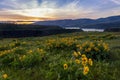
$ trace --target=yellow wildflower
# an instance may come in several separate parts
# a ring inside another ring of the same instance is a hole
[[[66,64],[63,65],[64,69],[64,70],[68,69],[68,65]]]
[[[83,57],[82,60],[82,64],[84,67],[87,63],[88,62],[87,57]]]
[[[96,46],[94,49],[95,51],[99,51],[99,50]]]
[[[98,46],[102,45],[100,44],[99,42]]]
[[[80,64],[80,60],[78,59],[77,59],[74,61],[78,64]]]
[[[37,48],[37,49],[39,52],[43,52],[45,50],[41,49]]]
[[[109,51],[109,47],[106,45],[102,46],[104,47],[104,50]]]
[[[7,74],[3,74],[3,76],[1,76],[5,79],[9,77],[8,76]]]
[[[78,57],[78,56],[77,52],[74,51],[73,55],[76,57]]]
[[[80,51],[79,53],[78,51],[78,55],[81,55]]]
[[[92,59],[89,59],[88,61],[91,66],[93,65],[93,63]]]
[[[88,48],[89,53],[91,50],[91,48]]]
[[[31,50],[29,50],[28,53],[30,54],[34,51]]]
[[[83,74],[85,75],[88,74],[89,71],[89,67],[87,66],[85,66],[83,70]]]
[[[24,55],[20,57],[19,56],[19,60],[23,61],[25,59],[26,55]]]
[[[23,43],[22,41],[22,44],[26,44],[25,40]]]
[[[77,48],[81,46],[79,45],[78,43],[76,46]]]
[[[91,42],[89,46],[92,48],[95,46],[92,42]]]
[[[89,48],[85,49],[86,52],[90,52],[91,50],[91,48]]]
[[[82,50],[82,46],[78,47],[81,49],[79,50]]]
[[[82,54],[82,58],[86,57],[86,55],[84,54]]]

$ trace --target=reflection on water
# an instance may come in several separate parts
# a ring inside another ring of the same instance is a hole
[[[88,31],[86,32],[91,31],[103,32],[105,30],[103,29],[94,29],[86,28],[82,28],[83,31]]]

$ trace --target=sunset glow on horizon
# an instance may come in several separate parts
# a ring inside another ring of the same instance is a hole
[[[87,18],[97,19],[96,18],[111,16],[116,15],[120,15],[120,0],[0,0],[0,21],[42,21],[49,20],[66,19],[70,19]]]

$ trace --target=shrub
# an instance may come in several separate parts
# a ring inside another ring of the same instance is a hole
[[[84,53],[82,56],[80,52],[74,52],[70,60],[62,60],[58,62],[51,63],[49,64],[50,70],[51,71],[53,72],[49,72],[49,76],[51,74],[55,74],[54,77],[55,75],[56,79],[61,80],[77,80],[84,79],[88,78],[86,77],[89,72],[90,66],[94,65],[93,64],[93,63],[92,59],[88,59]]]
[[[81,44],[77,45],[76,46],[78,51],[79,51],[87,55],[87,57],[91,58],[95,60],[103,60],[107,58],[108,56],[109,51],[109,47],[107,43],[105,43],[102,41],[97,41],[91,42],[87,41],[89,42],[85,42],[80,45]]]
[[[54,49],[61,50],[66,50],[70,49],[68,50],[74,49],[76,44],[76,40],[73,38],[59,38],[57,39],[52,39],[48,40],[45,42],[46,44],[47,49],[50,50],[56,50]]]
[[[34,52],[31,50],[26,51],[25,49],[18,47],[16,48],[14,48],[10,50],[2,51],[0,54],[0,60],[1,66],[4,66],[2,67],[7,66],[11,66],[17,68],[23,68],[34,67],[35,65],[39,65],[41,61],[46,60],[44,59],[45,57],[45,51],[41,49],[36,49]]]

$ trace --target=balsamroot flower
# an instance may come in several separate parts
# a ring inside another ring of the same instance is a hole
[[[3,74],[3,76],[1,76],[5,79],[9,77],[8,76],[7,74]]]
[[[93,63],[92,59],[89,59],[88,62],[92,67]]]
[[[64,70],[68,69],[68,65],[66,64],[63,65],[64,69]]]
[[[89,67],[87,66],[85,66],[83,70],[83,74],[85,75],[88,74],[89,71]]]

